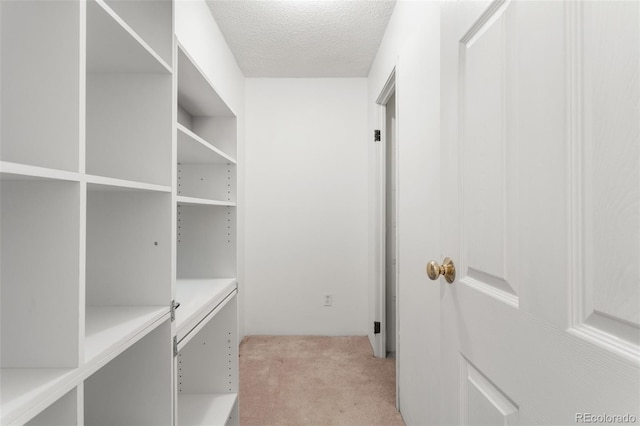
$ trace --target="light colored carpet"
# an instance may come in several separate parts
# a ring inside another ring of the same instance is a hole
[[[373,357],[373,353],[367,337],[267,336],[247,336],[240,345],[240,425],[245,426],[289,425],[293,426],[312,425],[336,425],[353,426],[368,425],[403,426],[404,422],[395,407],[395,361],[391,359],[378,359]]]

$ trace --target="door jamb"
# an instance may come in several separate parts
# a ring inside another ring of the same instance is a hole
[[[386,279],[386,154],[387,131],[386,126],[386,105],[392,95],[396,95],[396,106],[395,135],[396,139],[395,150],[396,165],[395,169],[396,189],[395,207],[396,211],[396,251],[395,255],[396,261],[396,358],[396,406],[399,406],[399,390],[398,385],[400,344],[399,327],[400,312],[399,307],[399,274],[398,237],[397,208],[399,204],[398,181],[398,143],[399,139],[398,124],[398,98],[396,81],[397,67],[394,67],[376,100],[378,116],[378,125],[383,137],[378,147],[378,161],[376,165],[376,215],[377,221],[375,229],[377,246],[375,251],[376,255],[375,277],[377,309],[381,319],[380,336],[374,349],[376,357],[386,358],[386,289],[385,285]]]
[[[396,70],[394,66],[376,100],[378,112],[378,125],[381,131],[382,137],[378,149],[378,160],[376,178],[376,184],[377,200],[376,205],[378,222],[376,226],[378,245],[376,260],[376,271],[377,275],[376,286],[378,307],[382,326],[380,329],[380,338],[378,341],[377,356],[382,358],[386,357],[386,295],[385,291],[386,273],[386,181],[387,168],[386,155],[386,148],[388,137],[387,130],[387,103],[391,97],[396,91]],[[397,100],[396,102],[396,112],[397,110]]]

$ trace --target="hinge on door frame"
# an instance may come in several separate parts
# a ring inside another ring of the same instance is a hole
[[[173,353],[174,357],[178,355],[178,343],[177,336],[174,336],[173,339]]]
[[[374,130],[374,141],[377,142],[381,141],[381,130],[376,130],[378,129]]]
[[[381,331],[381,323],[378,321],[374,321],[374,334],[379,334]]]
[[[178,303],[174,300],[171,301],[170,312],[170,318],[172,322],[175,321],[176,316],[175,313],[176,309],[180,306],[180,303]]]

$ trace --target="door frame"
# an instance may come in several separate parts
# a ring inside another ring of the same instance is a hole
[[[386,154],[387,132],[386,123],[387,103],[392,95],[396,94],[395,107],[395,143],[394,150],[396,194],[395,200],[396,222],[395,246],[396,272],[395,288],[396,300],[396,319],[395,323],[396,343],[395,355],[396,369],[396,406],[399,407],[399,357],[400,349],[399,320],[400,316],[399,307],[399,266],[400,262],[398,247],[399,224],[397,215],[399,204],[398,179],[398,157],[399,135],[398,114],[397,71],[397,66],[394,66],[376,100],[376,106],[378,122],[378,127],[381,132],[381,140],[378,144],[378,152],[376,168],[376,228],[375,290],[376,308],[381,325],[380,330],[380,338],[375,340],[374,355],[380,358],[386,357],[386,226]]]

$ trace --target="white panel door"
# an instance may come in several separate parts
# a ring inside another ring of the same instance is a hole
[[[610,423],[640,420],[640,173],[639,2],[499,1],[491,2],[452,2],[443,5],[441,33],[442,253],[455,261],[458,275],[452,285],[440,277],[443,396],[443,424],[489,425]]]

